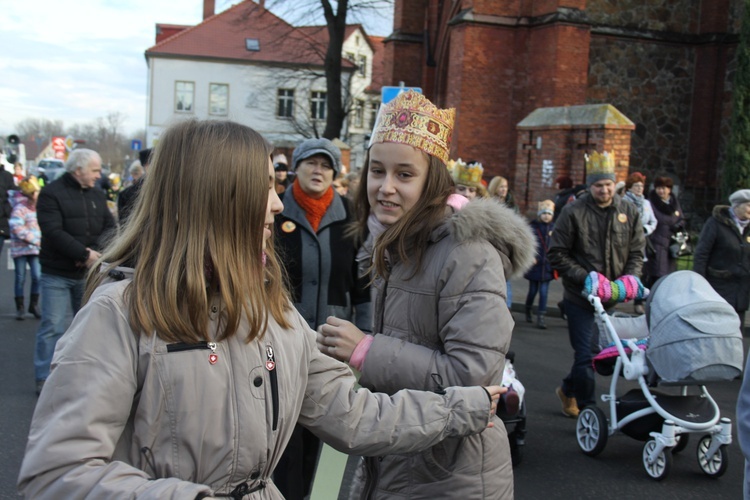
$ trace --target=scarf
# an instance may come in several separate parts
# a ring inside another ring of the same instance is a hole
[[[303,191],[297,178],[292,185],[292,189],[293,195],[300,207],[304,210],[306,219],[316,233],[322,219],[332,202],[334,197],[334,191],[331,185],[321,198],[317,199],[311,197]]]
[[[674,195],[670,192],[669,201],[667,202],[663,201],[656,193],[655,191],[652,191],[649,197],[649,199],[653,207],[658,210],[662,213],[669,215],[674,215],[675,209],[674,199]]]
[[[637,207],[639,212],[642,217],[643,215],[643,207],[644,195],[636,195],[628,190],[625,195],[627,199],[633,203]]]
[[[740,220],[736,215],[733,208],[729,207],[729,212],[733,221],[739,229],[740,235],[744,234],[744,231],[750,222],[750,219],[744,220]]]

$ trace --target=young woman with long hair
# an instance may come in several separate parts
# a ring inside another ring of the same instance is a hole
[[[382,108],[374,131],[357,198],[359,217],[357,231],[364,241],[362,258],[365,268],[369,262],[376,291],[373,336],[366,335],[350,322],[332,317],[317,330],[320,350],[348,363],[361,371],[360,385],[391,394],[404,388],[439,391],[446,387],[500,383],[514,322],[505,301],[506,279],[521,275],[533,262],[536,244],[525,220],[493,199],[476,199],[470,202],[453,193],[453,182],[446,167],[454,110],[440,110],[419,93],[405,92]],[[444,498],[448,491],[452,498],[513,498],[512,468],[506,431],[498,418],[492,431],[468,438],[448,438],[425,452],[385,456],[362,461],[356,492],[361,491],[364,498]],[[455,209],[452,196],[463,199],[463,208]]]
[[[239,498],[282,498],[270,477],[297,421],[340,450],[369,455],[416,452],[451,436],[464,436],[493,426],[490,419],[500,387],[451,389],[443,395],[406,391],[390,396],[359,390],[349,368],[318,351],[313,332],[291,305],[272,244],[273,217],[283,209],[275,190],[270,145],[252,129],[232,122],[188,120],[172,126],[162,134],[139,200],[118,239],[111,243],[89,277],[85,304],[58,344],[51,371],[36,407],[18,485],[27,498]]]

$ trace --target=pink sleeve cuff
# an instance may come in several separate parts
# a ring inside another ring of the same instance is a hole
[[[368,351],[374,339],[373,335],[365,335],[355,348],[350,358],[349,363],[350,365],[360,372]]]

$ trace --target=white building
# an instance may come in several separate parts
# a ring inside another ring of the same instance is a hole
[[[238,4],[217,15],[213,15],[213,1],[204,2],[204,21],[195,26],[157,25],[156,44],[145,52],[148,68],[147,145],[153,147],[164,129],[172,122],[186,117],[228,119],[248,125],[259,132],[277,147],[289,153],[302,139],[322,134],[325,125],[327,92],[323,64],[328,36],[325,26],[295,28],[263,7],[249,0]],[[360,167],[364,160],[364,141],[372,126],[379,101],[382,75],[382,38],[368,36],[360,25],[347,26],[343,52],[342,86],[344,90],[344,104],[349,113],[340,138],[351,147],[351,166]]]

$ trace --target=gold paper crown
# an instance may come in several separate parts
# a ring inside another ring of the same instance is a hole
[[[450,141],[453,129],[455,114],[455,108],[439,109],[420,93],[411,90],[400,93],[394,100],[381,106],[369,145],[385,142],[391,142],[409,145],[438,158],[447,164],[449,157]]]
[[[587,184],[591,185],[596,182],[603,179],[615,180],[615,158],[613,153],[606,152],[600,153],[594,151],[589,155],[585,155],[586,172]]]
[[[36,192],[41,189],[36,177],[32,175],[22,180],[19,184],[19,188],[22,193],[27,196],[30,197]]]
[[[459,158],[455,163],[452,173],[453,178],[455,183],[464,185],[477,187],[477,186],[481,185],[481,181],[483,173],[483,167],[481,163],[475,163],[468,165]]]

